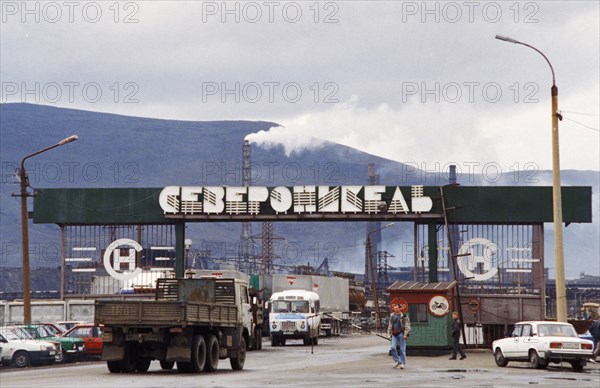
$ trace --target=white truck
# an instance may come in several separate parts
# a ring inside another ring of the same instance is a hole
[[[314,344],[318,342],[317,336],[322,335],[328,336],[341,334],[343,320],[350,320],[349,303],[349,286],[348,279],[312,275],[273,274],[260,276],[260,287],[265,295],[270,297],[270,302],[268,307],[269,321],[269,327],[272,345],[276,346],[285,344],[285,339],[303,339],[306,345]],[[280,300],[292,302],[294,297],[299,301],[308,301],[309,310],[304,313],[297,313],[293,319],[290,313],[277,312],[277,307],[273,302]],[[309,324],[316,333],[308,333]],[[297,332],[291,330],[295,325]],[[317,315],[309,319],[305,317]],[[277,294],[284,292],[288,294]],[[304,328],[301,327],[304,321]],[[314,304],[314,309],[310,304]]]

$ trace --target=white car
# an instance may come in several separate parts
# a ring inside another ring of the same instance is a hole
[[[546,368],[550,362],[554,363],[569,362],[575,371],[581,371],[586,364],[588,360],[592,358],[593,342],[579,338],[573,326],[569,323],[545,321],[527,321],[516,323],[510,337],[497,340],[493,342],[492,347],[496,364],[501,367],[506,366],[509,361],[522,361],[529,362],[532,368],[541,369]]]
[[[49,342],[25,337],[26,333],[19,332],[12,328],[0,327],[0,343],[2,344],[0,358],[4,365],[13,365],[17,367],[25,367],[34,364],[49,364],[55,362],[56,350],[56,345]]]

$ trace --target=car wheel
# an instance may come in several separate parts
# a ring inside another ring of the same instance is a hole
[[[546,364],[544,360],[540,358],[537,352],[538,351],[536,351],[532,349],[529,354],[529,362],[531,367],[535,369],[541,369],[545,368]]]
[[[571,361],[571,365],[573,370],[576,372],[581,372],[583,369],[585,365],[585,361],[575,360],[577,361]]]
[[[504,356],[500,348],[497,348],[494,354],[495,361],[497,366],[502,367],[503,367],[507,366],[508,362],[508,361]]]
[[[16,367],[21,368],[29,366],[31,363],[31,361],[29,353],[25,351],[17,351],[13,356],[13,363]]]
[[[57,355],[56,353],[54,362],[58,364],[62,363],[66,361],[65,353],[61,350]]]

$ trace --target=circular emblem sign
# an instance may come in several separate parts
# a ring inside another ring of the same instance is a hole
[[[470,311],[475,312],[477,312],[480,308],[480,302],[477,298],[473,298],[469,300],[467,305]]]
[[[429,312],[433,315],[437,317],[442,317],[448,314],[450,310],[449,303],[445,296],[440,295],[436,295],[431,298],[428,305]]]
[[[395,304],[399,305],[401,313],[407,313],[408,311],[408,303],[402,298],[394,298],[390,304],[390,306]]]

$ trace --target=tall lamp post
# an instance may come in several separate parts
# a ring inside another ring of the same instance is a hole
[[[29,158],[55,148],[77,140],[79,136],[73,135],[51,146],[26,156],[21,161],[19,173],[20,187],[21,207],[22,229],[22,254],[23,276],[23,309],[24,323],[27,324],[31,323],[31,298],[30,275],[29,250],[28,220],[27,197],[31,196],[27,192],[27,187],[29,186],[28,177],[25,167],[25,161]]]
[[[381,321],[380,308],[378,298],[378,292],[377,287],[376,276],[374,268],[374,262],[372,252],[371,234],[375,233],[381,230],[389,227],[395,224],[394,223],[390,223],[378,228],[373,230],[368,233],[366,242],[368,253],[367,251],[368,257],[372,284],[372,288],[374,296],[374,300],[376,311],[376,320],[377,328],[381,327]]]
[[[541,54],[550,67],[552,75],[552,85],[551,90],[552,106],[551,110],[552,122],[552,159],[553,181],[553,214],[554,236],[554,247],[556,279],[556,295],[557,321],[562,322],[567,322],[567,306],[564,264],[563,234],[562,225],[562,206],[560,180],[559,141],[558,122],[561,117],[558,111],[558,89],[556,85],[554,69],[546,56],[538,49],[530,45],[508,37],[496,35],[496,39],[525,46],[530,48]]]

